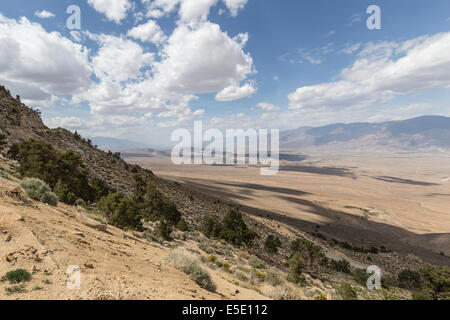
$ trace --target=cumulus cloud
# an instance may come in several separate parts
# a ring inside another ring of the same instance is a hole
[[[237,16],[238,12],[243,9],[246,5],[248,1],[249,0],[223,0],[225,4],[229,10],[232,16]]]
[[[93,7],[97,11],[105,15],[109,21],[113,21],[118,24],[127,17],[129,10],[133,7],[129,0],[88,0],[88,4]]]
[[[155,63],[155,81],[161,86],[170,91],[198,94],[216,92],[241,81],[254,72],[253,61],[251,55],[243,51],[244,42],[238,40],[243,37],[231,38],[221,30],[219,25],[208,22],[204,22],[194,27],[181,25],[176,28],[162,51],[163,61]]]
[[[236,85],[232,85],[227,87],[222,90],[217,94],[215,99],[218,101],[225,102],[232,101],[252,96],[257,90],[254,85],[253,83],[248,83],[240,87]]]
[[[338,108],[368,106],[389,101],[397,96],[414,92],[450,86],[450,39],[450,32],[437,34],[433,36],[426,36],[403,42],[391,42],[371,43],[365,46],[352,66],[341,71],[339,80],[310,86],[301,87],[289,95],[290,109],[299,109]]]
[[[82,127],[84,122],[79,118],[77,117],[55,117],[53,118],[45,119],[45,124],[50,128],[59,128],[76,129]]]
[[[149,20],[147,23],[139,25],[135,27],[128,32],[128,36],[143,42],[155,43],[154,44],[158,45],[166,41],[166,37],[164,33],[161,29],[159,25],[153,20]]]
[[[180,17],[181,21],[188,22],[198,20],[205,21],[209,13],[211,7],[216,5],[218,0],[184,0],[181,2],[180,13]]]
[[[40,17],[38,18],[45,19],[54,18],[55,16],[55,14],[46,10],[40,10],[42,11],[37,11],[35,12],[35,16]]]
[[[90,76],[92,71],[88,57],[89,51],[84,47],[69,40],[57,32],[48,32],[37,23],[33,23],[24,17],[18,20],[6,18],[0,14],[0,81],[13,83],[19,92],[26,92],[22,96],[31,100],[36,97],[35,103],[42,104],[45,99],[49,100],[52,95],[77,93],[87,89],[91,82]],[[27,97],[26,93],[33,93]]]
[[[143,67],[151,65],[153,61],[153,53],[145,53],[141,46],[130,40],[119,37],[107,35],[101,35],[95,37],[100,44],[100,47],[98,53],[92,60],[96,76],[101,79],[107,78],[114,81],[126,81],[132,78],[138,78],[141,74],[141,70]]]

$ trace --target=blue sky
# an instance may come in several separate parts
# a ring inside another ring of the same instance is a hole
[[[31,106],[40,108],[46,123],[52,127],[60,126],[79,131],[84,135],[120,137],[155,145],[169,144],[171,131],[181,127],[192,128],[194,120],[203,120],[207,126],[221,128],[270,128],[289,129],[306,125],[318,126],[336,122],[381,121],[402,119],[425,114],[450,115],[450,2],[446,0],[423,1],[303,0],[93,0],[83,1],[17,0],[1,2],[0,11],[0,81]],[[81,30],[68,30],[66,8],[77,4],[81,10]],[[381,8],[381,30],[369,30],[365,24],[369,16],[366,11],[371,4]]]

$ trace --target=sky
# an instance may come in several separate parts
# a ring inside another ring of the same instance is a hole
[[[52,128],[64,127],[88,137],[100,136],[127,139],[151,146],[170,146],[171,133],[178,128],[193,128],[195,121],[202,120],[205,127],[222,129],[261,128],[286,130],[304,126],[318,126],[340,122],[375,122],[406,119],[422,115],[450,115],[450,2],[446,0],[421,1],[413,0],[382,1],[378,0],[165,0],[20,0],[10,1],[0,0],[0,82],[31,107],[40,109],[45,123]],[[366,13],[371,4],[380,7],[381,29],[368,29],[367,22],[374,12]],[[80,8],[80,28],[73,29],[73,11],[66,12],[72,4]]]

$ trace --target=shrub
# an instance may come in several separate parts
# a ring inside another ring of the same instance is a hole
[[[133,201],[129,198],[120,193],[111,193],[106,197],[102,198],[98,203],[97,208],[105,214],[111,224],[116,226],[120,228],[128,228],[138,230],[142,228],[141,216],[140,216],[138,208]]]
[[[212,292],[215,292],[216,288],[215,284],[213,283],[211,278],[208,272],[204,271],[201,267],[196,264],[191,264],[189,267],[184,270],[183,271],[190,276],[191,279],[200,286],[200,287]]]
[[[171,234],[173,230],[169,224],[164,220],[161,220],[157,226],[157,230],[158,232],[164,240],[171,240]]]
[[[167,262],[172,265],[179,270],[180,270],[189,275],[192,280],[197,283],[200,287],[215,293],[216,287],[211,278],[210,275],[199,266],[194,256],[182,248],[177,248],[169,253],[166,259]]]
[[[229,272],[230,272],[230,264],[228,262],[224,262],[223,265],[223,267],[224,271]]]
[[[22,180],[20,184],[24,189],[27,195],[31,198],[35,200],[55,206],[57,205],[58,199],[56,195],[52,192],[50,188],[46,183],[41,180],[34,178],[27,178]]]
[[[244,273],[240,271],[237,271],[235,275],[237,279],[243,282],[248,282],[249,280],[248,276]]]
[[[257,269],[253,269],[251,273],[253,279],[256,279],[257,282],[265,282],[266,278],[266,274]]]
[[[265,243],[265,250],[269,253],[274,254],[278,252],[278,247],[282,246],[281,245],[281,242],[279,238],[272,235],[269,235],[266,240]]]
[[[180,231],[188,231],[189,228],[187,222],[183,219],[182,219],[177,223],[176,228]]]
[[[142,195],[142,187],[139,183],[139,188],[136,188],[134,197],[136,198],[143,197],[143,202],[137,202],[139,203],[142,216],[146,221],[155,221],[163,219],[170,225],[175,226],[181,219],[181,213],[177,209],[175,203],[166,197],[165,197],[158,191],[153,183],[149,182],[143,182],[146,183],[146,190],[144,195]]]
[[[279,286],[283,284],[283,282],[278,274],[274,271],[273,270],[269,270],[267,273],[267,283],[268,283],[273,286]]]
[[[296,284],[298,284],[302,281],[303,263],[301,256],[297,253],[295,253],[289,260],[289,269],[290,269],[289,273],[287,277],[287,280]]]
[[[420,272],[414,271],[407,269],[406,269],[402,271],[398,274],[397,282],[398,280],[398,286],[401,288],[409,290],[418,290],[422,289],[423,285],[423,280],[421,275]]]
[[[224,240],[227,242],[237,246],[241,246],[243,244],[247,245],[256,237],[256,233],[248,228],[243,219],[240,211],[236,210],[231,210],[223,219],[222,224],[215,218],[208,217],[203,224],[202,228],[204,233],[208,237],[212,237]]]
[[[322,248],[316,245],[312,242],[301,238],[299,238],[291,243],[291,249],[292,255],[296,254],[302,261],[302,267],[314,276],[319,274],[320,267],[326,265],[328,261]]]
[[[51,144],[35,140],[29,140],[13,145],[8,152],[8,156],[18,161],[20,165],[18,171],[22,177],[32,177],[40,179],[53,188],[59,183],[57,192],[62,202],[66,202],[66,198],[70,202],[79,198],[89,202],[97,201],[105,194],[105,190],[98,191],[107,185],[99,182],[101,180],[93,180],[94,187],[89,183],[87,170],[82,161],[81,155],[71,151],[60,153],[55,150]],[[73,193],[69,198],[69,192]]]
[[[367,281],[371,275],[367,273],[366,270],[360,269],[355,269],[353,273],[353,279],[359,284],[366,287]]]
[[[74,205],[77,199],[75,195],[75,194],[70,191],[69,187],[60,180],[58,180],[58,181],[54,188],[54,192],[57,196],[60,201],[69,205]]]
[[[348,274],[351,274],[350,265],[350,264],[347,260],[341,259],[343,260],[334,261],[336,260],[331,260],[329,261],[329,265],[331,268],[332,269],[336,271]]]
[[[433,299],[437,300],[450,298],[450,267],[445,266],[441,266],[443,267],[426,264],[420,272],[424,281],[425,285],[431,292]]]
[[[434,300],[433,295],[431,291],[427,289],[424,289],[424,290],[413,292],[412,297],[413,300],[423,301],[430,300]]]
[[[266,263],[264,261],[253,255],[251,255],[248,260],[249,265],[255,268],[260,269],[265,269],[266,267]]]
[[[27,290],[25,290],[25,285],[23,284],[19,284],[21,285],[18,285],[10,287],[6,287],[5,290],[7,296],[10,296],[17,293],[23,293]]]
[[[1,278],[1,282],[3,282],[7,281],[11,284],[16,284],[24,282],[27,282],[31,280],[31,274],[27,271],[23,269],[15,269],[17,270],[7,272],[6,275]]]
[[[357,300],[358,298],[356,289],[352,287],[349,283],[342,283],[337,289],[338,294],[342,297],[343,300]]]
[[[217,256],[212,254],[208,257],[208,260],[213,263],[215,263],[217,260]]]
[[[142,228],[142,224],[138,209],[130,198],[124,197],[118,205],[110,219],[110,222],[114,225],[120,228],[127,228],[136,230],[140,230]]]

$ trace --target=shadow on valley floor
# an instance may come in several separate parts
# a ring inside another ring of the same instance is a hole
[[[423,186],[439,186],[440,184],[433,183],[427,182],[404,179],[396,177],[384,176],[380,176],[382,177],[375,177],[375,179],[382,181],[393,183],[397,183],[414,185]]]
[[[223,185],[237,187],[245,189],[251,189],[256,190],[267,191],[277,193],[293,195],[306,195],[310,194],[310,193],[299,190],[287,188],[275,187],[267,186],[258,184],[242,183],[230,183],[220,182],[217,184]]]
[[[342,241],[347,241],[353,245],[369,247],[382,245],[401,254],[408,254],[412,253],[433,264],[450,266],[450,258],[439,254],[429,249],[411,245],[404,241],[418,235],[417,234],[398,227],[383,223],[371,221],[362,217],[355,216],[346,212],[330,209],[308,200],[282,196],[279,199],[300,204],[299,211],[306,212],[317,215],[329,220],[328,223],[320,225],[320,233],[324,234],[328,239],[336,239]],[[316,231],[317,223],[308,221],[285,213],[264,210],[248,206],[243,205],[239,206],[242,211],[255,216],[265,217],[273,221],[279,222],[299,230],[312,233]]]
[[[306,195],[308,193],[296,190],[280,188],[272,188],[258,185],[246,184],[220,183],[226,186],[236,186],[242,188],[237,194],[217,185],[211,186],[209,181],[198,179],[181,179],[182,182],[198,191],[232,206],[239,207],[241,211],[253,216],[264,217],[270,220],[284,224],[300,231],[311,233],[315,231],[318,224],[295,216],[297,212],[284,212],[272,210],[267,210],[237,203],[238,200],[244,201],[249,200],[254,190],[266,190],[279,194],[274,196],[274,201],[288,201],[299,205],[298,212],[305,212],[325,218],[328,222],[320,225],[320,233],[324,234],[328,239],[335,239],[348,242],[352,244],[367,247],[384,245],[386,247],[402,254],[412,253],[429,262],[440,265],[450,265],[450,258],[428,249],[408,244],[405,240],[418,235],[402,228],[383,223],[371,221],[364,217],[358,216],[342,211],[327,208],[316,202],[292,196]]]
[[[305,166],[282,166],[278,169],[281,171],[286,171],[306,173],[335,176],[346,177],[354,179],[356,179],[356,175],[350,170],[346,168],[328,167]]]
[[[446,197],[450,197],[450,194],[433,193],[428,194],[424,195],[427,197],[437,197],[441,196]]]

